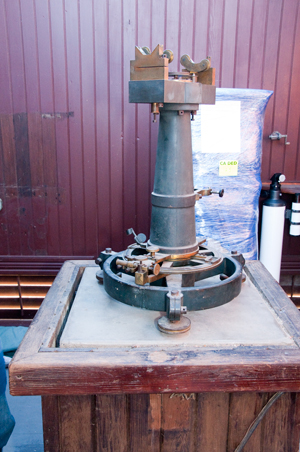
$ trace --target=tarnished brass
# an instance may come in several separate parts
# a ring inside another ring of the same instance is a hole
[[[186,55],[181,56],[180,62],[190,73],[194,73],[196,74],[200,72],[205,71],[209,69],[211,64],[210,59],[210,58],[203,59],[200,63],[196,63],[191,59],[189,55],[185,54]]]
[[[148,272],[146,269],[142,268],[143,269],[137,269],[139,270],[135,272],[135,284],[140,285],[145,285],[148,281]]]
[[[151,51],[146,47],[141,48],[137,46],[135,48],[135,60],[130,61],[130,81],[149,80],[168,80],[168,66],[169,60],[167,56],[164,56],[163,46],[158,44],[152,53],[147,53]]]
[[[171,63],[173,61],[174,57],[174,55],[172,51],[168,49],[166,49],[166,51],[165,49],[163,53],[168,59],[169,63]]]
[[[210,56],[198,63],[194,63],[192,59],[187,55],[183,55],[181,58],[181,63],[187,70],[191,74],[195,74],[196,76],[197,82],[202,84],[209,85],[215,85],[215,68],[211,68],[211,61]]]
[[[133,268],[133,269],[137,268],[138,264],[137,262],[124,260],[118,259],[117,258],[116,265],[119,265],[123,267]]]
[[[198,253],[198,248],[197,250],[191,253],[181,254],[174,254],[169,256],[167,260],[173,261],[180,260],[187,260],[194,256]]]
[[[215,85],[215,68],[209,68],[208,70],[201,72],[197,74],[197,82],[206,85]]]
[[[150,268],[151,270],[156,277],[160,272],[160,265],[157,263],[156,263],[151,267]]]
[[[170,321],[167,316],[163,316],[158,319],[158,323],[157,324],[160,331],[164,333],[171,334],[186,333],[184,332],[190,331],[189,330],[191,326],[191,322],[189,318],[182,316],[180,320],[178,321]]]
[[[151,113],[153,113],[153,122],[156,122],[156,116],[159,115],[159,104],[157,103],[152,103],[151,106]]]

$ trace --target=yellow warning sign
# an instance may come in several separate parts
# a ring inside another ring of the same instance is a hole
[[[238,161],[236,160],[222,160],[220,161],[219,162],[219,176],[237,176],[238,172]]]

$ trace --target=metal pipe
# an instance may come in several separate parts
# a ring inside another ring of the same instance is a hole
[[[150,244],[159,247],[160,252],[174,255],[192,253],[198,250],[195,227],[195,197],[193,183],[193,169],[190,115],[191,111],[183,110],[184,104],[165,104],[160,111],[160,118],[154,184],[152,196],[152,211],[150,235]]]

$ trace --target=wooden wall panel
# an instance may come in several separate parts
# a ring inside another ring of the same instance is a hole
[[[105,247],[111,246],[116,250],[122,249],[132,241],[123,232],[131,226],[138,232],[149,234],[151,208],[150,199],[154,175],[158,122],[153,124],[148,105],[136,106],[128,103],[129,61],[134,59],[134,45],[155,47],[159,43],[174,51],[174,60],[170,69],[180,70],[180,56],[188,52],[196,61],[210,55],[216,71],[216,86],[265,89],[275,91],[266,110],[263,142],[262,179],[266,180],[275,172],[285,172],[288,182],[300,182],[299,131],[300,10],[298,0],[202,0],[165,0],[161,1],[115,0],[109,2],[90,0],[0,0],[0,100],[1,132],[0,185],[4,208],[0,213],[1,225],[1,260],[5,262],[6,257],[26,256],[33,261],[36,256],[94,256]],[[272,143],[267,137],[274,129],[287,134],[291,146],[284,146],[283,140]],[[284,248],[287,255],[299,254],[299,239],[288,240]]]
[[[210,393],[176,394],[136,394],[108,395],[102,394],[86,396],[47,396],[42,398],[45,452],[67,452],[71,451],[104,452],[142,452],[179,452],[183,451],[194,452],[202,451],[209,452],[233,452],[240,443],[251,425],[273,394],[252,392],[236,393],[214,392]],[[299,451],[299,396],[295,393],[285,393],[269,409],[243,448],[244,452]]]
[[[134,228],[132,229],[137,230],[137,220],[136,216],[137,206],[137,164],[137,151],[136,128],[137,126],[135,118],[137,108],[135,104],[128,104],[129,90],[127,77],[123,77],[123,107],[124,111],[123,120],[123,187],[124,192],[123,195],[124,208],[123,215],[124,229]],[[136,0],[129,0],[123,3],[123,44],[124,48],[134,48],[136,41],[137,25],[135,20],[136,14]],[[124,75],[130,70],[130,60],[123,60],[124,68]],[[126,247],[132,242],[132,236],[124,238]]]
[[[70,196],[71,218],[71,229],[69,232],[73,241],[73,255],[85,255],[86,249],[86,230],[84,218],[84,182],[83,169],[82,120],[82,113],[81,109],[82,103],[81,88],[80,53],[79,20],[78,3],[71,0],[65,0],[64,4],[65,8],[64,23],[65,29],[67,86],[68,98],[68,111],[74,114],[69,117],[68,140],[70,151]]]
[[[111,233],[111,240],[114,245],[114,249],[122,249],[124,233],[123,220],[123,141],[122,137],[123,133],[123,98],[122,94],[124,67],[124,55],[122,42],[123,22],[123,6],[118,0],[108,1],[108,18],[109,22],[108,29],[108,57],[104,64],[108,64],[109,70],[108,83],[109,81],[109,96],[108,100],[110,107],[109,130],[110,168],[110,188],[111,210],[111,219],[110,223]]]

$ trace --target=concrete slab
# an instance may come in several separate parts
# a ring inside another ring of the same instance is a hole
[[[229,303],[220,307],[202,311],[194,311],[187,314],[192,323],[191,330],[186,333],[175,335],[168,335],[160,332],[157,327],[156,322],[162,313],[155,311],[150,311],[129,306],[115,300],[106,294],[104,287],[99,284],[95,276],[98,267],[89,267],[85,270],[66,324],[60,340],[60,348],[96,348],[108,346],[122,347],[135,346],[161,346],[166,347],[180,345],[217,348],[229,346],[295,346],[293,339],[287,334],[281,322],[267,302],[248,278],[244,284],[241,294]]]

